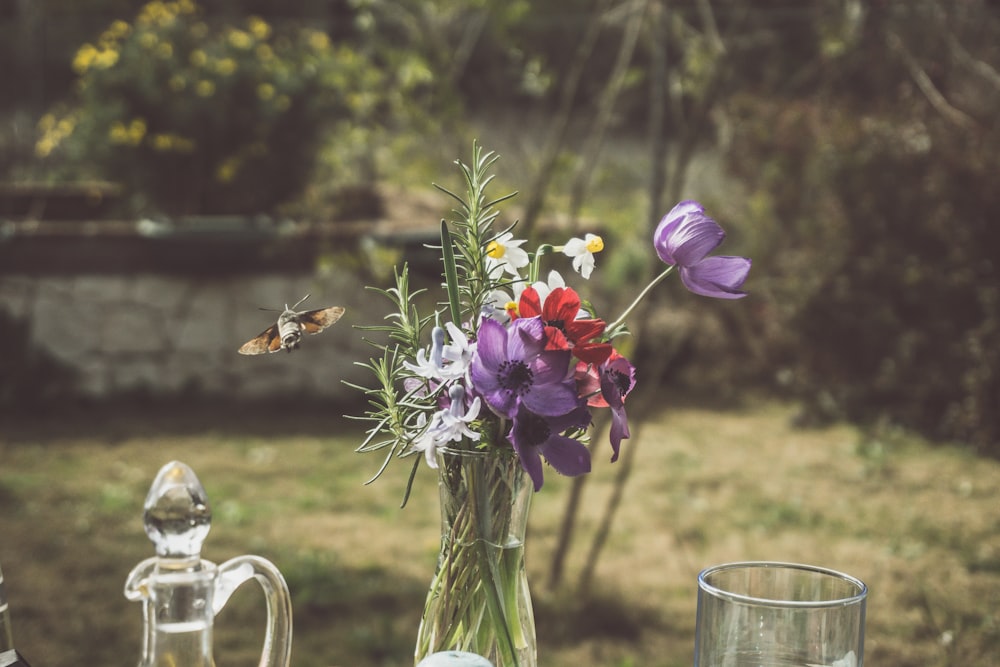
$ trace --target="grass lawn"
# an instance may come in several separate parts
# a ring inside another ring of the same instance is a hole
[[[880,667],[992,666],[1000,663],[1000,462],[978,459],[957,448],[929,447],[900,433],[871,438],[846,425],[800,431],[791,426],[793,406],[763,403],[728,412],[673,408],[635,430],[636,463],[592,583],[582,588],[578,577],[618,471],[604,442],[597,449],[563,585],[550,591],[547,573],[571,482],[547,469],[546,485],[533,499],[527,558],[536,611],[540,662],[547,667],[690,665],[692,661],[697,572],[705,566],[731,560],[766,559],[809,562],[850,572],[869,583],[866,663]],[[354,453],[360,431],[335,413],[326,416],[203,411],[176,413],[141,411],[4,423],[0,436],[0,551],[18,646],[34,665],[133,665],[139,659],[141,608],[121,595],[125,579],[132,566],[153,553],[141,525],[142,501],[159,466],[173,458],[192,465],[208,491],[215,518],[202,556],[217,562],[246,552],[274,560],[288,578],[294,605],[293,663],[299,667],[386,667],[410,665],[413,642],[438,543],[437,493],[431,471],[421,468],[409,506],[398,508],[409,465],[396,461],[376,484],[363,486],[382,461]],[[239,590],[217,619],[215,658],[221,667],[255,666],[264,622],[261,596],[249,585]]]

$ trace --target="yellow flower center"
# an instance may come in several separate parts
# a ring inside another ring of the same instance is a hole
[[[500,259],[504,257],[506,250],[504,245],[494,240],[487,245],[486,254],[493,259]]]
[[[587,251],[591,253],[598,253],[604,249],[604,244],[603,239],[599,236],[595,235],[587,241],[586,246]]]

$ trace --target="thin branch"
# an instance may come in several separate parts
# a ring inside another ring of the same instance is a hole
[[[648,135],[651,167],[650,173],[647,227],[654,230],[661,214],[667,163],[667,144],[665,122],[668,95],[667,86],[667,36],[665,16],[667,9],[664,0],[656,0],[650,8],[650,78]]]
[[[490,18],[490,13],[488,9],[483,9],[472,16],[466,25],[461,38],[456,48],[449,68],[448,79],[452,84],[456,84],[464,72],[477,43],[480,39]]]
[[[631,14],[625,28],[623,38],[612,72],[600,97],[598,110],[590,129],[587,142],[582,155],[578,157],[571,189],[569,211],[571,221],[576,225],[585,194],[592,178],[593,171],[599,160],[607,129],[611,121],[614,108],[623,87],[628,69],[633,57],[649,0],[634,0],[634,4],[629,2]]]
[[[528,196],[524,214],[520,223],[520,233],[523,238],[530,237],[544,204],[548,187],[555,171],[558,158],[567,134],[579,87],[603,24],[605,14],[614,0],[597,0],[586,29],[577,46],[570,69],[564,81],[558,108],[546,137],[542,150],[539,170]]]
[[[957,61],[998,89],[1000,89],[1000,72],[985,61],[975,58],[964,47],[952,32],[948,32],[946,37],[948,45]]]
[[[712,7],[709,0],[698,0],[697,5],[697,9],[705,29],[705,33],[714,50],[718,54],[725,53],[726,49],[725,44],[719,32]]]
[[[976,126],[975,122],[969,115],[952,105],[934,84],[930,77],[895,32],[889,32],[887,38],[890,49],[896,53],[902,60],[914,81],[934,109],[948,121],[961,128],[971,128]]]

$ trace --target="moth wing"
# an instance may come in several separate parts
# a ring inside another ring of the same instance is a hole
[[[303,330],[310,334],[315,334],[322,331],[338,321],[346,310],[342,307],[330,307],[304,312],[298,315],[298,320]]]
[[[269,327],[257,336],[247,342],[239,348],[238,353],[246,355],[254,355],[277,351],[281,345],[281,341],[278,332],[278,326],[275,324]]]

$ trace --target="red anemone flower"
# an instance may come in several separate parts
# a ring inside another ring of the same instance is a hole
[[[605,329],[605,322],[600,319],[577,319],[581,305],[580,296],[571,288],[555,287],[549,294],[542,305],[537,291],[529,285],[522,293],[518,306],[518,317],[531,317],[540,316],[545,325],[545,332],[548,340],[547,349],[571,349],[574,355],[582,361],[593,364],[601,364],[608,359],[613,349],[609,342],[591,342],[603,334]]]

